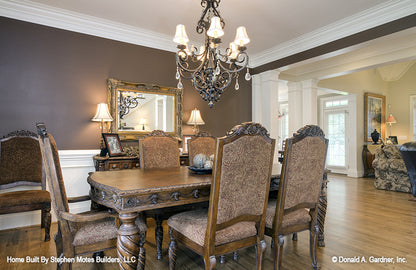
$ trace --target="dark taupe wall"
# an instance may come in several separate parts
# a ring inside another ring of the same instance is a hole
[[[48,129],[54,136],[60,149],[98,149],[100,135],[99,124],[91,121],[98,103],[107,101],[106,81],[109,77],[123,80],[158,84],[166,86],[176,86],[175,73],[175,57],[173,53],[53,28],[0,17],[0,101],[0,136],[17,129],[27,129],[35,131],[35,122],[44,121]],[[211,109],[207,105],[192,88],[189,82],[184,82],[184,122],[186,123],[192,109],[198,107],[206,124],[200,129],[212,132],[216,136],[223,136],[231,127],[242,122],[251,120],[251,82],[245,82],[243,73],[240,80],[240,91],[235,91],[231,86],[223,95],[220,102]],[[185,134],[193,133],[189,126],[184,125],[183,129]]]

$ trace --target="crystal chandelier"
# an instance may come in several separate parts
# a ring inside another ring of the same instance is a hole
[[[239,84],[238,80],[240,71],[247,67],[247,72],[244,79],[249,80],[251,79],[248,66],[248,57],[245,45],[251,41],[247,35],[245,27],[241,26],[237,28],[235,39],[223,53],[219,50],[220,39],[224,34],[223,29],[225,25],[224,21],[217,10],[220,0],[202,0],[201,3],[203,10],[201,17],[196,27],[196,31],[199,35],[205,32],[205,44],[198,49],[193,44],[189,50],[188,45],[189,39],[186,33],[184,25],[180,24],[176,26],[176,33],[173,41],[177,43],[178,52],[176,54],[176,60],[177,68],[176,77],[179,89],[183,89],[181,78],[191,80],[194,88],[200,95],[204,101],[208,101],[208,106],[212,109],[213,103],[219,101],[221,95],[235,77],[235,89],[239,90]]]

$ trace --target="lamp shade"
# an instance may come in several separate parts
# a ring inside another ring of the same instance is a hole
[[[113,119],[109,112],[108,107],[109,106],[105,103],[99,103],[97,106],[97,110],[95,115],[92,119],[92,121],[101,121],[106,122],[113,121]]]
[[[393,115],[391,114],[390,114],[386,121],[386,123],[391,124],[397,123],[397,122]]]
[[[187,123],[189,125],[204,125],[205,123],[202,119],[201,115],[199,110],[195,108],[196,109],[192,110],[191,115]]]
[[[189,39],[186,32],[185,27],[183,24],[178,24],[176,27],[176,31],[175,36],[173,40],[174,42],[182,45],[186,45],[186,44],[189,40]]]
[[[246,29],[244,26],[241,26],[237,28],[236,32],[236,36],[234,42],[236,44],[240,46],[244,46],[244,45],[249,43],[250,41],[250,40],[247,34]]]
[[[215,16],[211,18],[211,22],[210,27],[207,32],[207,35],[214,38],[218,38],[224,35],[224,32],[221,26],[221,22],[219,17]]]

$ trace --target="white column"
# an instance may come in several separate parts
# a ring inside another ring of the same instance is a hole
[[[269,131],[270,137],[277,140],[278,136],[278,124],[277,120],[278,114],[278,95],[279,81],[278,79],[280,72],[276,70],[271,70],[260,74],[253,76],[252,103],[252,120],[261,124]],[[278,151],[276,146],[275,153],[275,159],[277,163]]]
[[[317,125],[318,125],[318,121],[317,100],[317,91],[318,89],[317,84],[317,80],[312,79],[310,80],[302,81],[302,105],[303,110],[302,117],[302,126],[310,124]]]
[[[292,136],[292,134],[296,132],[298,129],[302,127],[302,116],[303,112],[302,101],[302,92],[301,83],[297,82],[288,82],[288,96],[289,118],[289,135]]]

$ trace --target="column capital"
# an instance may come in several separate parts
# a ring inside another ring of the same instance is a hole
[[[263,72],[258,75],[262,75],[261,76],[263,82],[268,81],[278,81],[279,79],[280,71],[276,70],[270,70]]]
[[[318,80],[316,79],[311,79],[307,80],[301,81],[302,87],[305,88],[317,88]]]

